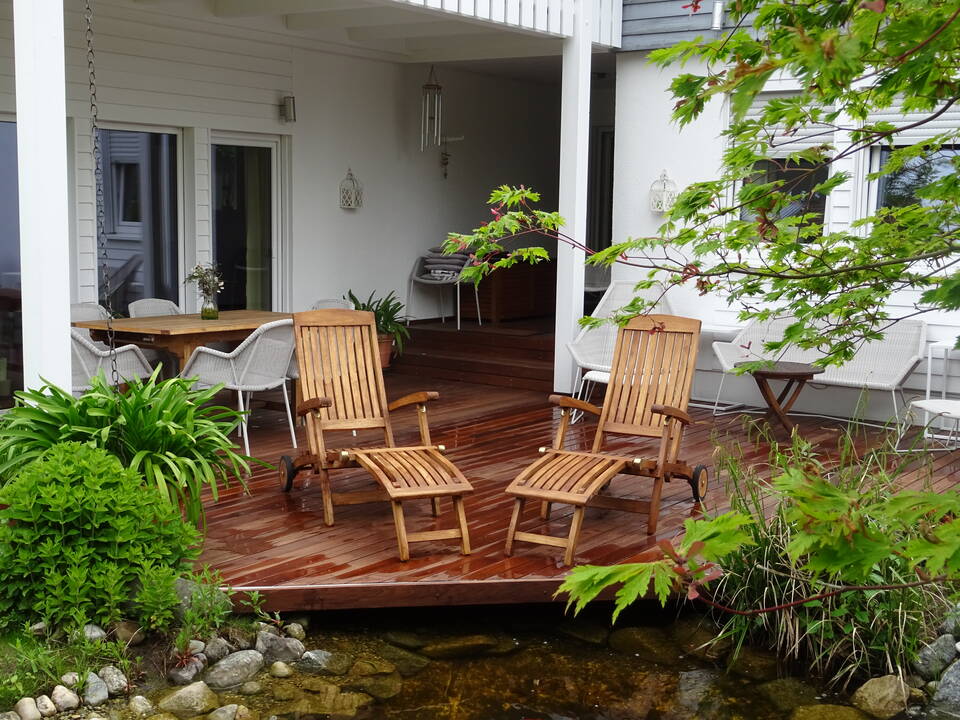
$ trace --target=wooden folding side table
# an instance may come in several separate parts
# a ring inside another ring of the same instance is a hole
[[[795,424],[787,415],[801,393],[805,384],[818,374],[823,373],[823,368],[806,363],[778,361],[750,371],[757,384],[761,394],[769,409],[766,418],[769,422],[775,416],[789,433],[793,431]],[[787,381],[780,394],[776,395],[770,385],[771,380]],[[737,367],[749,363],[737,363]]]

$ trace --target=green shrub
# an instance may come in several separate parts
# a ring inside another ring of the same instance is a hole
[[[199,524],[203,516],[201,492],[208,487],[215,501],[220,484],[227,485],[234,476],[243,484],[245,475],[249,474],[249,459],[237,453],[229,436],[238,426],[242,414],[230,408],[208,405],[220,388],[193,389],[191,381],[179,378],[158,381],[156,371],[151,378],[130,380],[127,390],[120,392],[101,377],[93,378],[91,389],[78,397],[52,386],[17,393],[17,404],[0,418],[0,483],[11,480],[25,464],[59,442],[76,441],[105,449],[142,475],[147,485],[154,485],[166,502],[182,504],[190,520]]]
[[[136,616],[141,626],[148,631],[165,629],[172,626],[175,616],[175,610],[180,600],[176,590],[176,581],[180,574],[176,568],[146,562],[139,573],[140,586],[136,596]]]
[[[782,610],[750,617],[721,614],[722,636],[731,637],[737,646],[747,641],[772,647],[784,659],[793,660],[836,685],[845,686],[857,678],[907,670],[908,665],[950,605],[943,586],[936,584],[893,589],[847,592]],[[844,583],[843,573],[814,572],[791,557],[792,546],[806,541],[805,530],[791,517],[792,502],[773,495],[753,467],[744,462],[740,449],[720,448],[717,454],[719,469],[724,472],[732,510],[752,517],[755,521],[746,526],[753,540],[721,559],[724,573],[712,590],[713,600],[739,610],[776,606],[815,596]],[[845,433],[840,440],[839,460],[827,461],[804,441],[796,437],[791,447],[782,448],[768,437],[773,474],[801,471],[808,478],[826,478],[839,494],[852,493],[867,514],[864,520],[869,530],[895,540],[910,540],[911,530],[869,508],[885,506],[897,492],[896,481],[904,465],[904,458],[881,449],[858,457],[853,437]],[[880,586],[910,583],[918,578],[909,557],[888,552],[877,557],[864,584]],[[829,513],[831,498],[823,497],[820,504]]]
[[[220,572],[205,566],[191,578],[197,584],[191,596],[189,606],[184,614],[182,624],[185,629],[190,629],[193,633],[192,637],[206,638],[216,633],[230,617],[233,608],[231,598],[232,592],[224,589],[224,582]]]
[[[14,622],[42,619],[57,625],[77,626],[85,622],[107,623],[118,618],[144,563],[173,568],[184,568],[196,557],[200,534],[183,520],[178,510],[151,492],[144,492],[141,476],[104,450],[77,443],[56,444],[21,470],[15,479],[0,489],[0,527],[0,625],[10,626]]]

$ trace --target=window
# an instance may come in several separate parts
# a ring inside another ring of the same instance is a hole
[[[919,189],[942,177],[954,173],[953,159],[960,154],[960,147],[947,146],[932,154],[926,154],[922,157],[909,159],[900,169],[880,178],[877,193],[877,206],[892,208],[905,206],[925,202],[915,195]],[[893,148],[883,148],[880,152],[880,169],[887,163]]]
[[[17,139],[15,122],[0,122],[0,406],[5,407],[12,405],[12,392],[22,388],[23,359],[22,354],[18,188]]]
[[[809,161],[794,162],[785,160],[763,160],[756,166],[757,174],[747,181],[753,183],[764,184],[781,180],[785,183],[782,187],[782,192],[802,196],[780,210],[776,220],[812,213],[818,216],[817,222],[822,223],[826,206],[826,196],[818,193],[812,193],[814,187],[826,181],[829,176],[828,166],[822,164],[816,165]],[[754,219],[754,215],[745,208],[741,212],[741,218],[745,220]]]
[[[99,130],[103,159],[104,227],[106,239],[106,260],[109,276],[109,294],[102,277],[102,269],[98,268],[101,286],[100,303],[126,315],[130,301],[148,297],[161,298],[179,302],[180,293],[177,135],[170,133]]]

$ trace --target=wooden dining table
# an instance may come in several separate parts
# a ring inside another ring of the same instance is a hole
[[[178,358],[182,369],[196,348],[214,342],[242,341],[255,329],[261,325],[273,321],[292,318],[292,313],[252,310],[220,311],[218,319],[201,319],[199,314],[171,315],[130,318],[118,318],[111,321],[116,345],[133,344],[142,347],[167,351]],[[108,328],[106,320],[72,322],[72,326],[88,329],[94,340],[107,342]]]

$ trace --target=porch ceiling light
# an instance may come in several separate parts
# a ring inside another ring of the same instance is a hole
[[[676,200],[677,194],[677,186],[675,182],[669,178],[666,170],[663,170],[658,179],[651,185],[650,192],[650,206],[652,211],[656,213],[664,213],[670,210],[673,206]]]
[[[352,169],[348,168],[347,174],[339,186],[339,204],[342,209],[357,209],[363,206],[363,188],[352,172]]]
[[[422,87],[421,128],[421,152],[429,147],[442,145],[442,87],[438,81],[435,72],[435,68],[431,66],[427,81]]]

